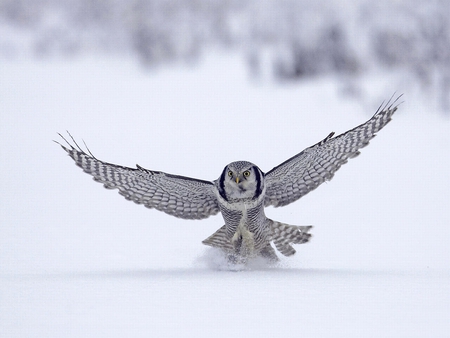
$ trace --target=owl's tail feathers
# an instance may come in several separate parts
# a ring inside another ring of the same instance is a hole
[[[209,246],[221,248],[227,250],[232,250],[234,249],[230,240],[227,238],[226,233],[226,227],[225,225],[220,228],[213,234],[203,241],[201,242],[204,244]]]
[[[311,239],[311,234],[307,232],[313,227],[311,226],[299,226],[291,225],[275,221],[272,221],[271,227],[272,229],[272,239],[278,251],[280,251],[283,255],[288,256],[295,254],[296,250],[290,244],[301,244],[306,243]]]

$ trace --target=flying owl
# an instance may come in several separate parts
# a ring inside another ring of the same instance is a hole
[[[316,188],[322,183],[332,178],[337,170],[350,159],[360,154],[359,149],[367,146],[369,142],[391,119],[398,106],[395,101],[382,104],[372,118],[365,123],[336,137],[332,133],[318,143],[306,149],[265,173],[256,165],[247,161],[232,162],[225,167],[217,180],[209,181],[169,174],[164,172],[146,169],[137,164],[135,169],[105,162],[98,159],[87,149],[88,154],[80,148],[73,137],[69,134],[75,146],[71,144],[60,134],[68,146],[60,145],[83,171],[93,176],[94,180],[101,183],[108,189],[118,189],[120,194],[129,200],[183,219],[203,219],[221,212],[225,224],[202,243],[224,250],[230,262],[245,263],[249,258],[260,256],[272,261],[278,260],[274,247],[285,256],[291,256],[296,252],[292,245],[309,242],[311,226],[296,226],[272,220],[266,217],[264,208],[270,206],[278,207],[290,204]]]

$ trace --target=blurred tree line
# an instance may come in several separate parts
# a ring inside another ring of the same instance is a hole
[[[437,92],[442,109],[450,112],[450,0],[378,0],[311,1],[301,0],[74,0],[0,0],[0,55],[4,57],[16,57],[24,54],[45,57],[91,52],[124,53],[137,56],[143,64],[153,67],[173,61],[195,61],[208,48],[229,48],[242,52],[252,74],[270,73],[273,78],[280,80],[292,80],[332,73],[350,76],[379,68],[405,70],[424,87]]]

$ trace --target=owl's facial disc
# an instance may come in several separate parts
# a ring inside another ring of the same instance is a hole
[[[256,168],[256,166],[249,162],[242,161],[232,163],[225,168],[220,181],[220,187],[223,189],[221,194],[226,198],[237,199],[245,199],[257,197],[261,191],[261,185],[259,172]]]
[[[229,182],[231,186],[235,186],[230,190],[232,196],[235,198],[247,198],[253,196],[254,186],[253,188],[254,183],[254,179],[252,179],[251,168],[244,170],[230,170],[229,177],[230,178]]]

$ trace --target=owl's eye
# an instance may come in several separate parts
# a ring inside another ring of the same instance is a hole
[[[228,176],[231,177],[233,176],[233,172],[232,171],[228,171]]]
[[[250,175],[250,171],[246,171],[243,173],[244,177],[249,177]]]

